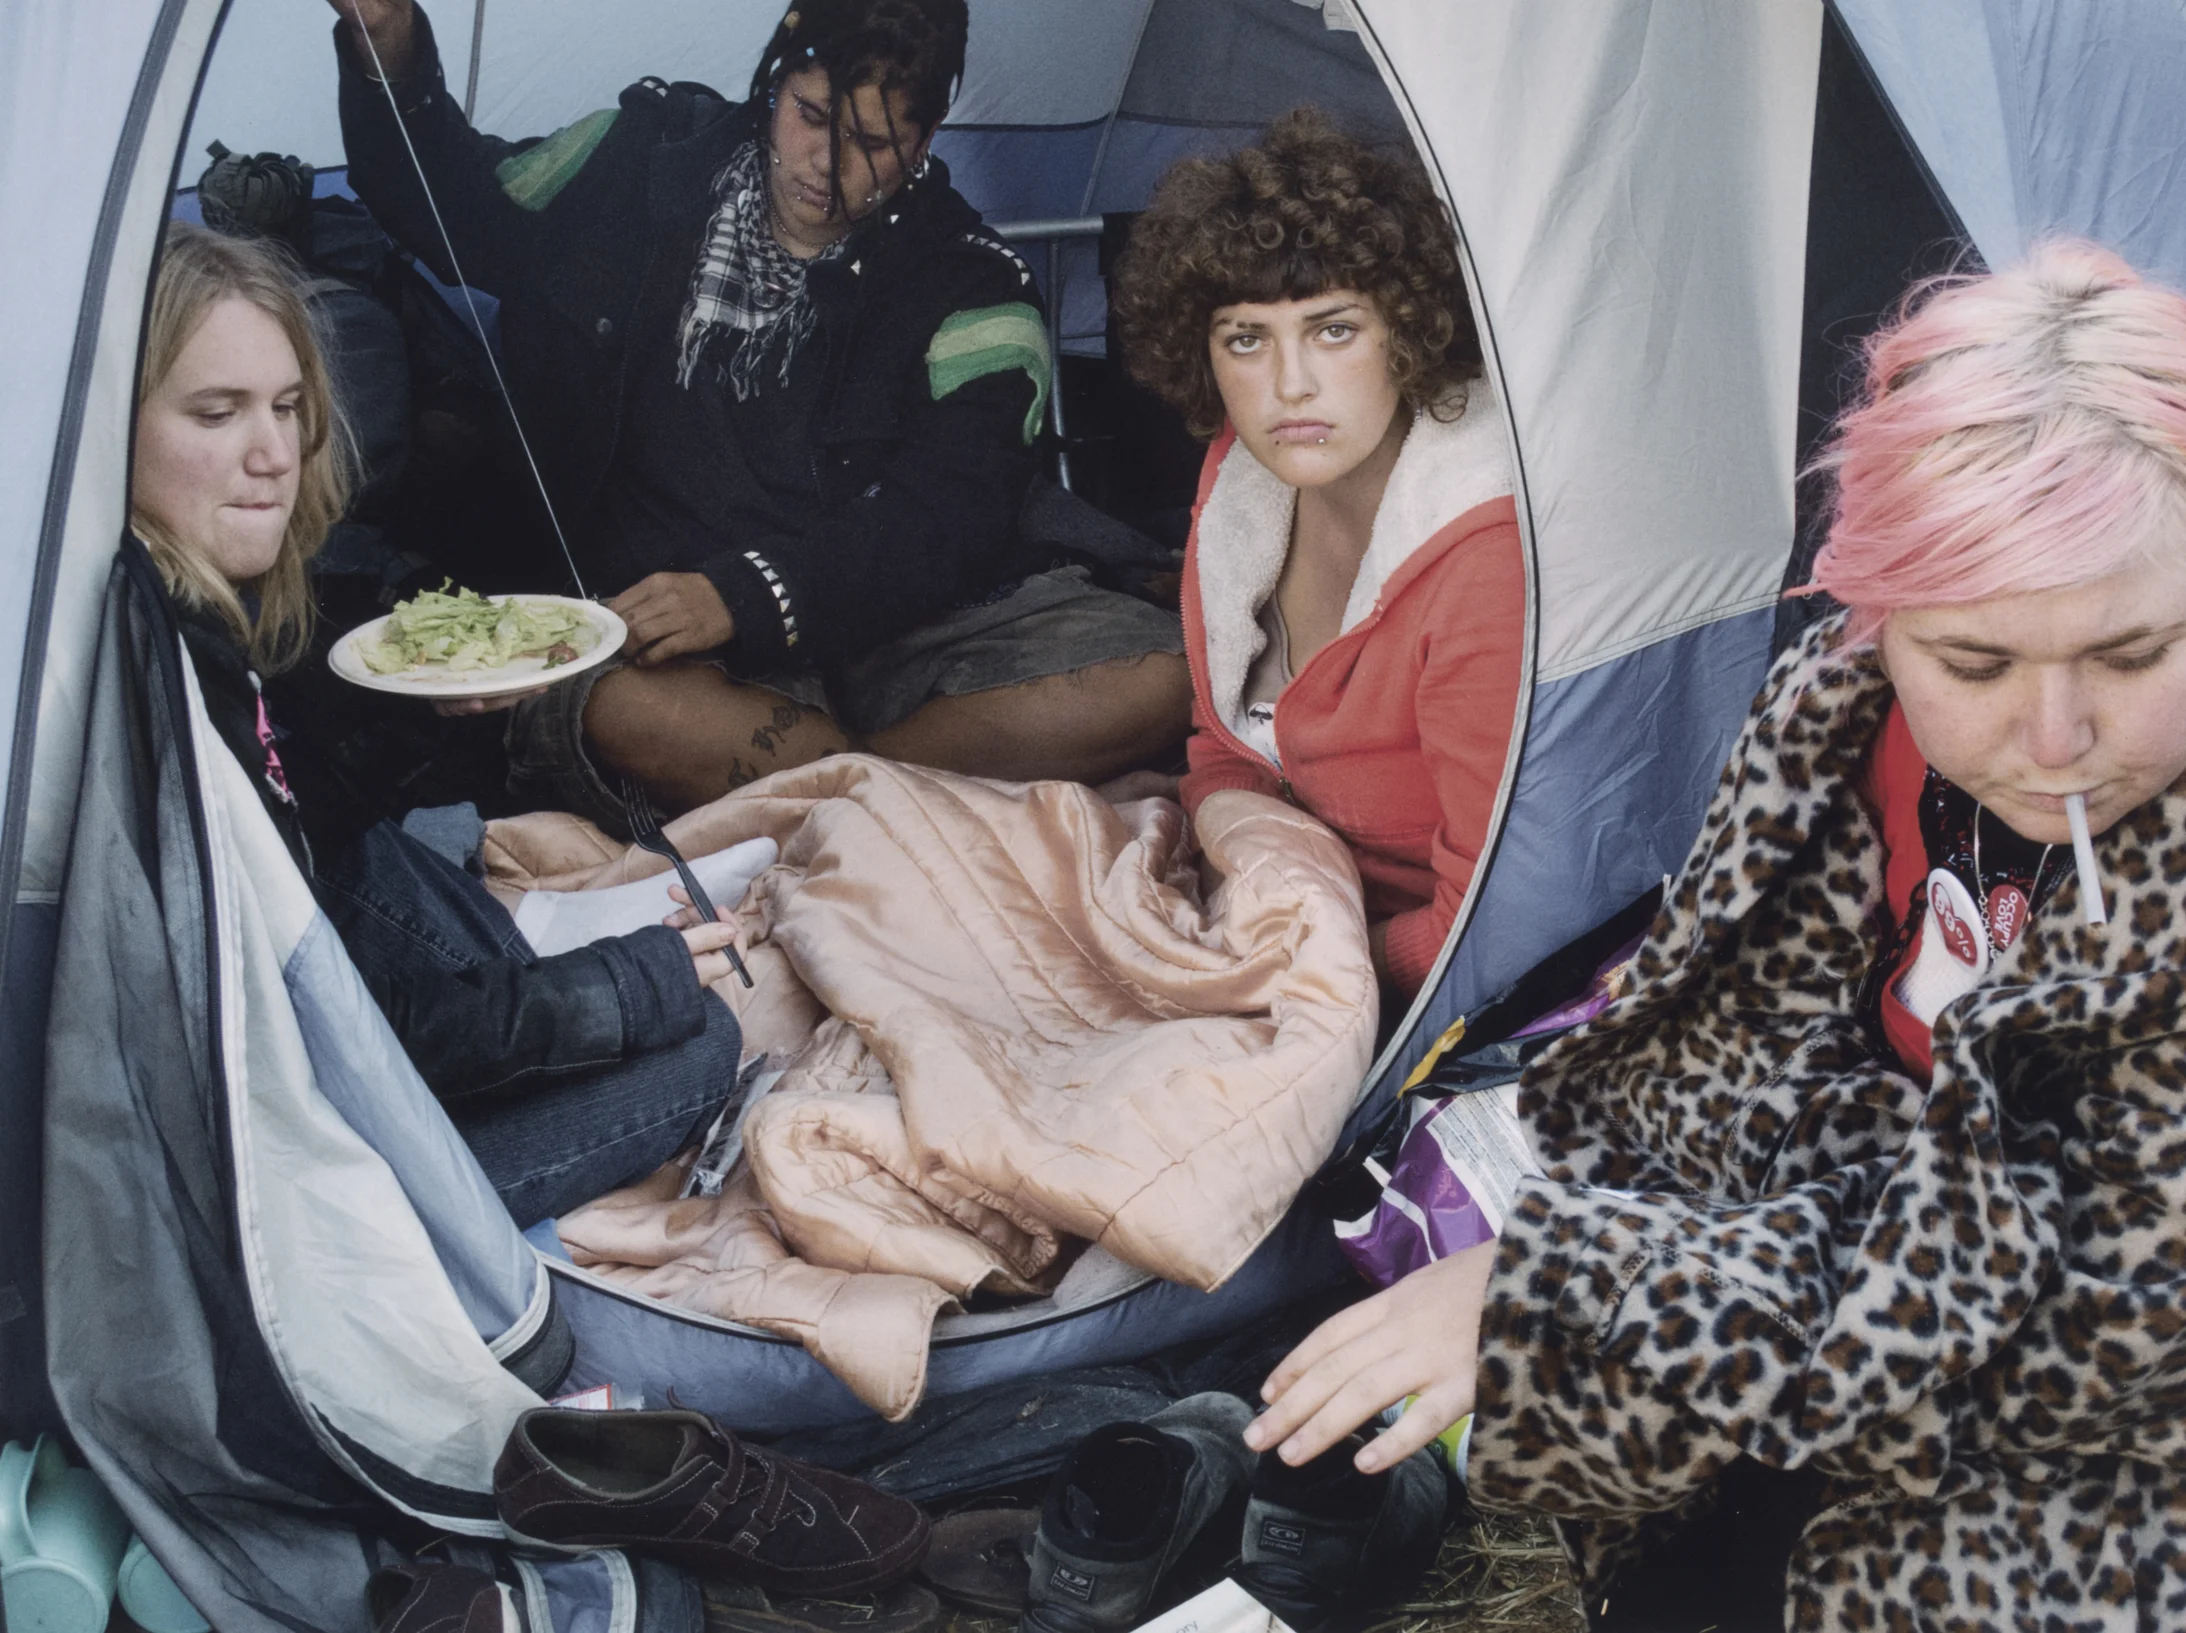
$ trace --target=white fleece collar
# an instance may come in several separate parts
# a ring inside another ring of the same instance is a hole
[[[1297,491],[1266,469],[1239,440],[1225,457],[1199,518],[1196,564],[1212,712],[1237,736],[1245,737],[1242,697],[1246,676],[1267,641],[1257,617],[1278,582],[1290,543]],[[1491,384],[1482,377],[1468,383],[1465,410],[1452,422],[1421,414],[1406,437],[1374,521],[1371,539],[1346,604],[1341,630],[1348,633],[1371,613],[1388,581],[1418,549],[1466,511],[1513,492],[1504,419]]]

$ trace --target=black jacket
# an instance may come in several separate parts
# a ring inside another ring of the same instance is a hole
[[[809,430],[821,508],[800,532],[722,534],[705,559],[678,564],[705,573],[721,592],[739,631],[729,656],[744,673],[853,656],[1041,564],[1020,560],[1014,523],[1038,464],[1030,445],[1049,374],[1030,269],[986,231],[938,163],[855,229],[844,253],[810,268],[826,374]],[[714,206],[713,181],[738,146],[759,132],[761,109],[728,103],[706,87],[646,80],[623,91],[619,107],[547,139],[512,143],[473,131],[448,89],[421,11],[416,67],[392,89],[467,281],[499,298],[503,363],[514,404],[566,529],[591,513],[615,459],[629,393],[633,320],[647,294],[688,286]],[[341,117],[352,185],[392,234],[446,280],[456,276],[383,87],[364,72],[337,23]],[[994,313],[1040,348],[1024,366],[994,366],[959,385],[937,370],[928,354],[949,319]],[[777,572],[796,628],[793,646],[776,593],[747,551]],[[594,594],[624,589],[609,570]]]
[[[453,973],[440,969],[381,970],[360,965],[360,972],[408,1056],[437,1097],[450,1102],[491,1092],[506,1093],[611,1065],[638,1054],[686,1041],[704,1032],[711,996],[699,985],[682,936],[664,926],[654,926],[547,958],[499,957]],[[236,756],[307,880],[318,890],[321,880],[283,777],[273,774],[258,730],[259,690],[245,655],[223,624],[206,612],[177,607],[177,616],[213,729]]]

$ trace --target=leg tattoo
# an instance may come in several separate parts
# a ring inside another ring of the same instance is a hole
[[[806,711],[799,705],[784,703],[775,706],[772,711],[770,724],[754,729],[751,738],[751,746],[759,751],[771,754],[778,753],[777,742],[803,720]]]

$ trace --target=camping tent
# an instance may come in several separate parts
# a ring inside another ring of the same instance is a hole
[[[1872,1],[1616,0],[974,0],[975,54],[944,154],[992,218],[1055,220],[1135,207],[1170,156],[1235,140],[1296,99],[1332,100],[1353,121],[1410,135],[1458,214],[1488,354],[1509,411],[1532,574],[1531,696],[1506,777],[1500,838],[1440,972],[1362,1090],[1376,1103],[1455,1016],[1677,865],[1769,646],[1773,604],[1797,525],[1796,458],[1835,401],[1846,344],[1959,227],[1994,261],[2048,230],[2091,232],[2172,281],[2186,281],[2186,179],[2179,176],[2186,18],[2134,1],[1940,0],[1913,10]],[[327,13],[309,0],[25,0],[0,12],[0,308],[12,316],[0,349],[0,545],[25,576],[0,617],[0,701],[11,717],[0,872],[12,879],[0,952],[0,1241],[37,1239],[48,994],[88,741],[98,742],[99,642],[158,664],[107,596],[124,495],[135,349],[158,229],[207,136],[332,161]],[[266,1413],[256,1440],[229,1422],[198,1464],[103,1469],[221,1626],[349,1622],[361,1559],[351,1475],[384,1451],[320,1438],[283,1446],[274,1396],[340,1412],[339,1356],[309,1384],[267,1371],[262,1285],[235,1308],[198,1314],[221,1338],[223,1405]],[[736,85],[777,7],[748,0],[446,0],[448,51],[481,122],[514,135],[564,124],[645,70]],[[36,1256],[19,1250],[0,1276],[0,1413],[12,1433],[50,1420],[41,1312],[94,1290],[41,1287]],[[498,1360],[536,1359],[535,1271],[480,1223],[435,1216],[423,1235],[480,1227],[492,1273],[452,1291]],[[122,1423],[161,1378],[140,1356],[53,1355],[88,1450],[87,1399]],[[1102,323],[1090,245],[1057,254],[1065,348],[1097,351]],[[367,1480],[408,1512],[462,1520],[396,1460]],[[210,1567],[205,1532],[220,1529],[261,1564],[249,1590]],[[442,1452],[474,1496],[483,1472],[460,1434]],[[318,1510],[271,1542],[267,1505]],[[520,1365],[497,1390],[483,1417],[526,1395]],[[564,1583],[557,1606],[628,1584]],[[105,1199],[67,1195],[76,1218]]]

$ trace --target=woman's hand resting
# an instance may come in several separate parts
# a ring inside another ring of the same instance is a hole
[[[720,949],[733,945],[740,955],[748,955],[749,949],[746,927],[732,908],[716,907],[719,922],[710,925],[703,923],[690,903],[688,894],[680,884],[669,886],[669,897],[681,905],[662,922],[680,932],[693,957],[694,967],[701,985],[710,986],[733,973],[728,957]]]
[[[692,956],[695,975],[702,986],[710,986],[729,977],[732,967],[726,953],[720,950],[734,943],[740,955],[743,951],[743,931],[740,923],[722,922],[711,925],[694,925],[681,931],[684,941]],[[722,911],[726,919],[727,910]]]
[[[1384,1291],[1333,1316],[1314,1331],[1278,1365],[1261,1388],[1268,1409],[1246,1430],[1245,1441],[1254,1451],[1276,1450],[1286,1464],[1303,1464],[1408,1395],[1418,1397],[1397,1423],[1378,1434],[1354,1460],[1368,1474],[1389,1468],[1425,1445],[1473,1408],[1480,1318],[1497,1244],[1491,1240],[1415,1271]]]

